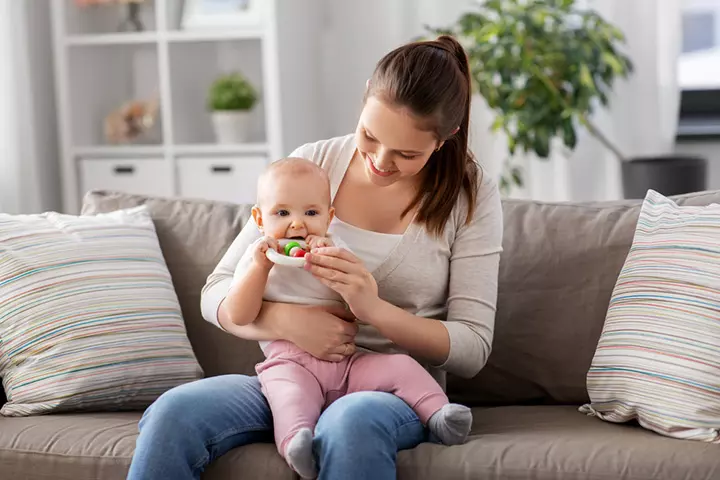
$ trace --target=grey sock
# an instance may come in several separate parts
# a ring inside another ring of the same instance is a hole
[[[472,415],[471,411],[468,407],[457,404],[447,404],[434,414],[428,422],[428,427],[433,434],[445,445],[456,445],[464,443],[470,431],[472,424]]]
[[[295,435],[288,443],[286,449],[286,459],[291,467],[301,478],[308,479],[312,479],[316,478],[318,473],[316,464],[312,450],[313,433],[309,428],[305,428],[298,431]]]

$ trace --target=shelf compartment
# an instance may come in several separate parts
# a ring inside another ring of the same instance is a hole
[[[73,138],[72,144],[85,147],[106,146],[110,147],[115,145],[105,138],[104,127],[106,116],[131,100],[151,100],[158,95],[159,70],[157,45],[134,44],[132,45],[107,45],[94,48],[73,49],[68,52],[70,72],[73,73],[69,84],[71,121]],[[158,119],[147,133],[125,145],[162,145],[161,119],[158,112]]]
[[[264,102],[263,101],[262,42],[258,40],[235,40],[229,41],[169,44],[170,74],[174,143],[181,144],[215,144],[216,140],[212,124],[211,113],[206,106],[210,87],[215,79],[222,74],[239,71],[255,86],[259,94],[259,100],[252,111],[250,125],[249,144],[266,143]]]
[[[64,0],[66,28],[69,35],[114,34],[119,34],[119,28],[128,15],[129,5],[123,4],[92,5],[84,7],[77,6],[75,0]],[[140,4],[140,20],[144,26],[143,32],[153,31],[157,29],[155,0],[146,0]]]
[[[236,156],[227,158],[219,157],[215,158],[199,157],[182,157],[177,159],[177,167],[179,190],[179,195],[188,198],[200,198],[242,204],[255,204],[257,191],[256,187],[257,179],[267,166],[267,156]]]
[[[80,198],[90,190],[110,190],[134,194],[158,196],[173,196],[174,192],[171,170],[164,158],[124,158],[112,159],[86,158],[78,161],[80,180]]]

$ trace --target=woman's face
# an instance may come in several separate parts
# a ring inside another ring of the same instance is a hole
[[[389,105],[374,97],[368,97],[360,117],[356,131],[356,144],[363,161],[366,173],[370,181],[379,186],[388,186],[402,180],[408,180],[415,176],[423,169],[434,150],[441,145],[433,132],[419,129],[418,121],[406,110]]]

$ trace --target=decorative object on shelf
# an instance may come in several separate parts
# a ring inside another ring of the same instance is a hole
[[[632,61],[618,49],[625,41],[624,34],[593,10],[577,7],[574,0],[488,0],[476,6],[478,10],[464,14],[450,28],[428,28],[432,33],[453,35],[464,45],[468,54],[474,86],[498,116],[492,126],[493,131],[501,130],[507,135],[510,158],[520,149],[545,160],[550,155],[552,139],[559,138],[567,149],[573,150],[577,142],[577,127],[583,126],[620,159],[625,158],[618,148],[589,120],[598,103],[607,106],[615,80],[629,76],[633,69]],[[500,184],[506,193],[513,184],[522,185],[522,173],[508,157]]]
[[[105,139],[112,144],[129,143],[136,141],[148,133],[156,123],[159,109],[159,96],[147,101],[139,100],[133,100],[126,103],[116,110],[112,112],[105,118],[104,127]]]
[[[230,73],[219,77],[214,81],[210,89],[208,100],[208,107],[212,113],[212,118],[217,142],[221,144],[236,144],[246,142],[249,136],[250,120],[250,113],[258,100],[258,93],[251,83],[240,73]]]
[[[263,0],[185,0],[183,9],[182,24],[183,29],[230,28],[242,27],[247,28],[260,28],[262,23],[261,4]]]
[[[118,31],[123,32],[140,32],[145,29],[140,17],[141,4],[145,0],[118,0],[118,3],[126,4],[127,10],[127,17],[122,22],[118,28]]]
[[[120,32],[139,32],[145,29],[140,17],[141,5],[145,0],[75,0],[75,5],[82,8],[94,6],[103,6],[117,4],[123,5],[127,7],[127,16],[122,20],[117,29]]]

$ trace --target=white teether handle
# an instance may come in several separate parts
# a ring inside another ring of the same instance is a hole
[[[282,254],[271,248],[266,251],[266,257],[275,264],[293,267],[302,268],[305,264],[305,257],[292,257]],[[277,241],[279,245],[283,250],[289,242],[294,241],[298,243],[303,248],[307,247],[307,243],[301,240],[282,239]]]

